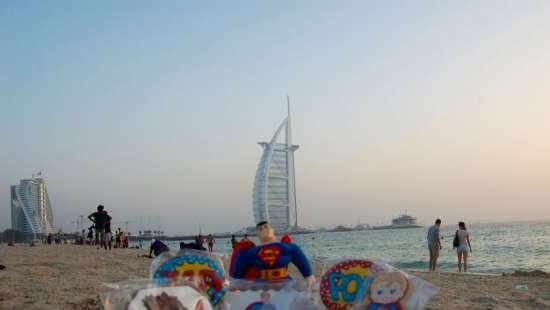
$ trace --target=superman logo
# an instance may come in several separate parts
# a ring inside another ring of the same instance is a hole
[[[266,246],[261,248],[258,253],[259,258],[265,263],[271,267],[275,264],[277,260],[280,256],[281,251],[279,247],[275,245],[271,246]]]

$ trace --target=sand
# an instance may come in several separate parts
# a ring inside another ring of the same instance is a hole
[[[88,246],[59,245],[53,246],[41,245],[36,247],[21,246],[9,247],[0,245],[0,264],[6,266],[6,271],[0,271],[0,310],[18,310],[103,309],[97,295],[108,290],[104,283],[111,283],[133,279],[147,277],[151,259],[138,257],[147,251],[131,249],[117,249],[110,251],[98,250]],[[425,309],[550,309],[550,278],[545,277],[473,275],[469,274],[410,272],[440,287],[440,293],[431,300]]]

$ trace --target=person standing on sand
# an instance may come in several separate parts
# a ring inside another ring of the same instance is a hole
[[[235,235],[233,234],[231,238],[231,241],[232,249],[234,249],[236,244],[237,244],[237,241]]]
[[[439,252],[442,247],[441,244],[439,232],[441,221],[440,219],[436,219],[435,224],[431,226],[428,230],[427,238],[428,242],[428,246],[430,258],[429,265],[429,271],[436,271],[437,260],[439,256]]]
[[[120,238],[120,248],[125,248],[126,239],[126,235],[124,231],[121,230],[119,234]]]
[[[88,236],[87,234],[88,243],[89,245],[93,245],[94,233],[93,234],[94,225],[93,225],[88,228]]]
[[[115,248],[119,248],[121,247],[120,236],[121,228],[119,228],[116,230],[115,237]]]
[[[456,236],[458,239],[458,246],[456,249],[457,253],[458,265],[459,272],[462,272],[462,266],[461,262],[463,261],[463,267],[464,272],[467,272],[467,264],[468,254],[472,252],[468,233],[464,222],[459,222],[459,228],[456,232]]]
[[[198,239],[197,244],[201,247],[203,247],[204,242],[204,238],[200,233],[197,238]]]
[[[104,206],[98,204],[97,211],[89,215],[88,218],[90,220],[94,223],[95,231],[95,243],[98,249],[103,246],[104,243],[105,223],[107,216],[108,216],[106,211],[104,211]]]
[[[208,250],[209,252],[213,252],[213,244],[215,243],[215,239],[212,234],[209,234],[207,238]]]
[[[111,223],[112,217],[107,214],[107,211],[106,213],[105,226],[104,245],[105,250],[107,250],[107,247],[110,251],[112,247],[112,241],[113,239],[111,227]]]

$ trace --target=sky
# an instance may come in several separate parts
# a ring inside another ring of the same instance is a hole
[[[509,221],[550,219],[550,1],[162,1],[5,1],[0,4],[0,231],[10,227],[10,186],[40,170],[46,180],[57,227],[72,231],[80,214],[86,216],[102,203],[118,227],[127,220],[130,231],[153,229],[172,234],[233,231],[252,224],[252,182],[262,151],[256,142],[268,140],[286,116],[286,94],[291,98],[293,142],[301,146],[295,154],[299,224],[310,227],[386,223],[403,211],[415,216],[426,226],[439,216],[444,223]]]

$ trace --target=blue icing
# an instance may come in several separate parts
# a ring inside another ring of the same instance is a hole
[[[164,263],[159,267],[154,275],[154,278],[160,278],[161,276],[160,272],[173,271],[177,268],[187,263],[192,264],[197,262],[201,264],[205,264],[215,272],[218,277],[223,277],[223,271],[217,262],[209,257],[205,256],[189,255],[185,255],[187,256],[182,256],[174,257],[170,259]]]

